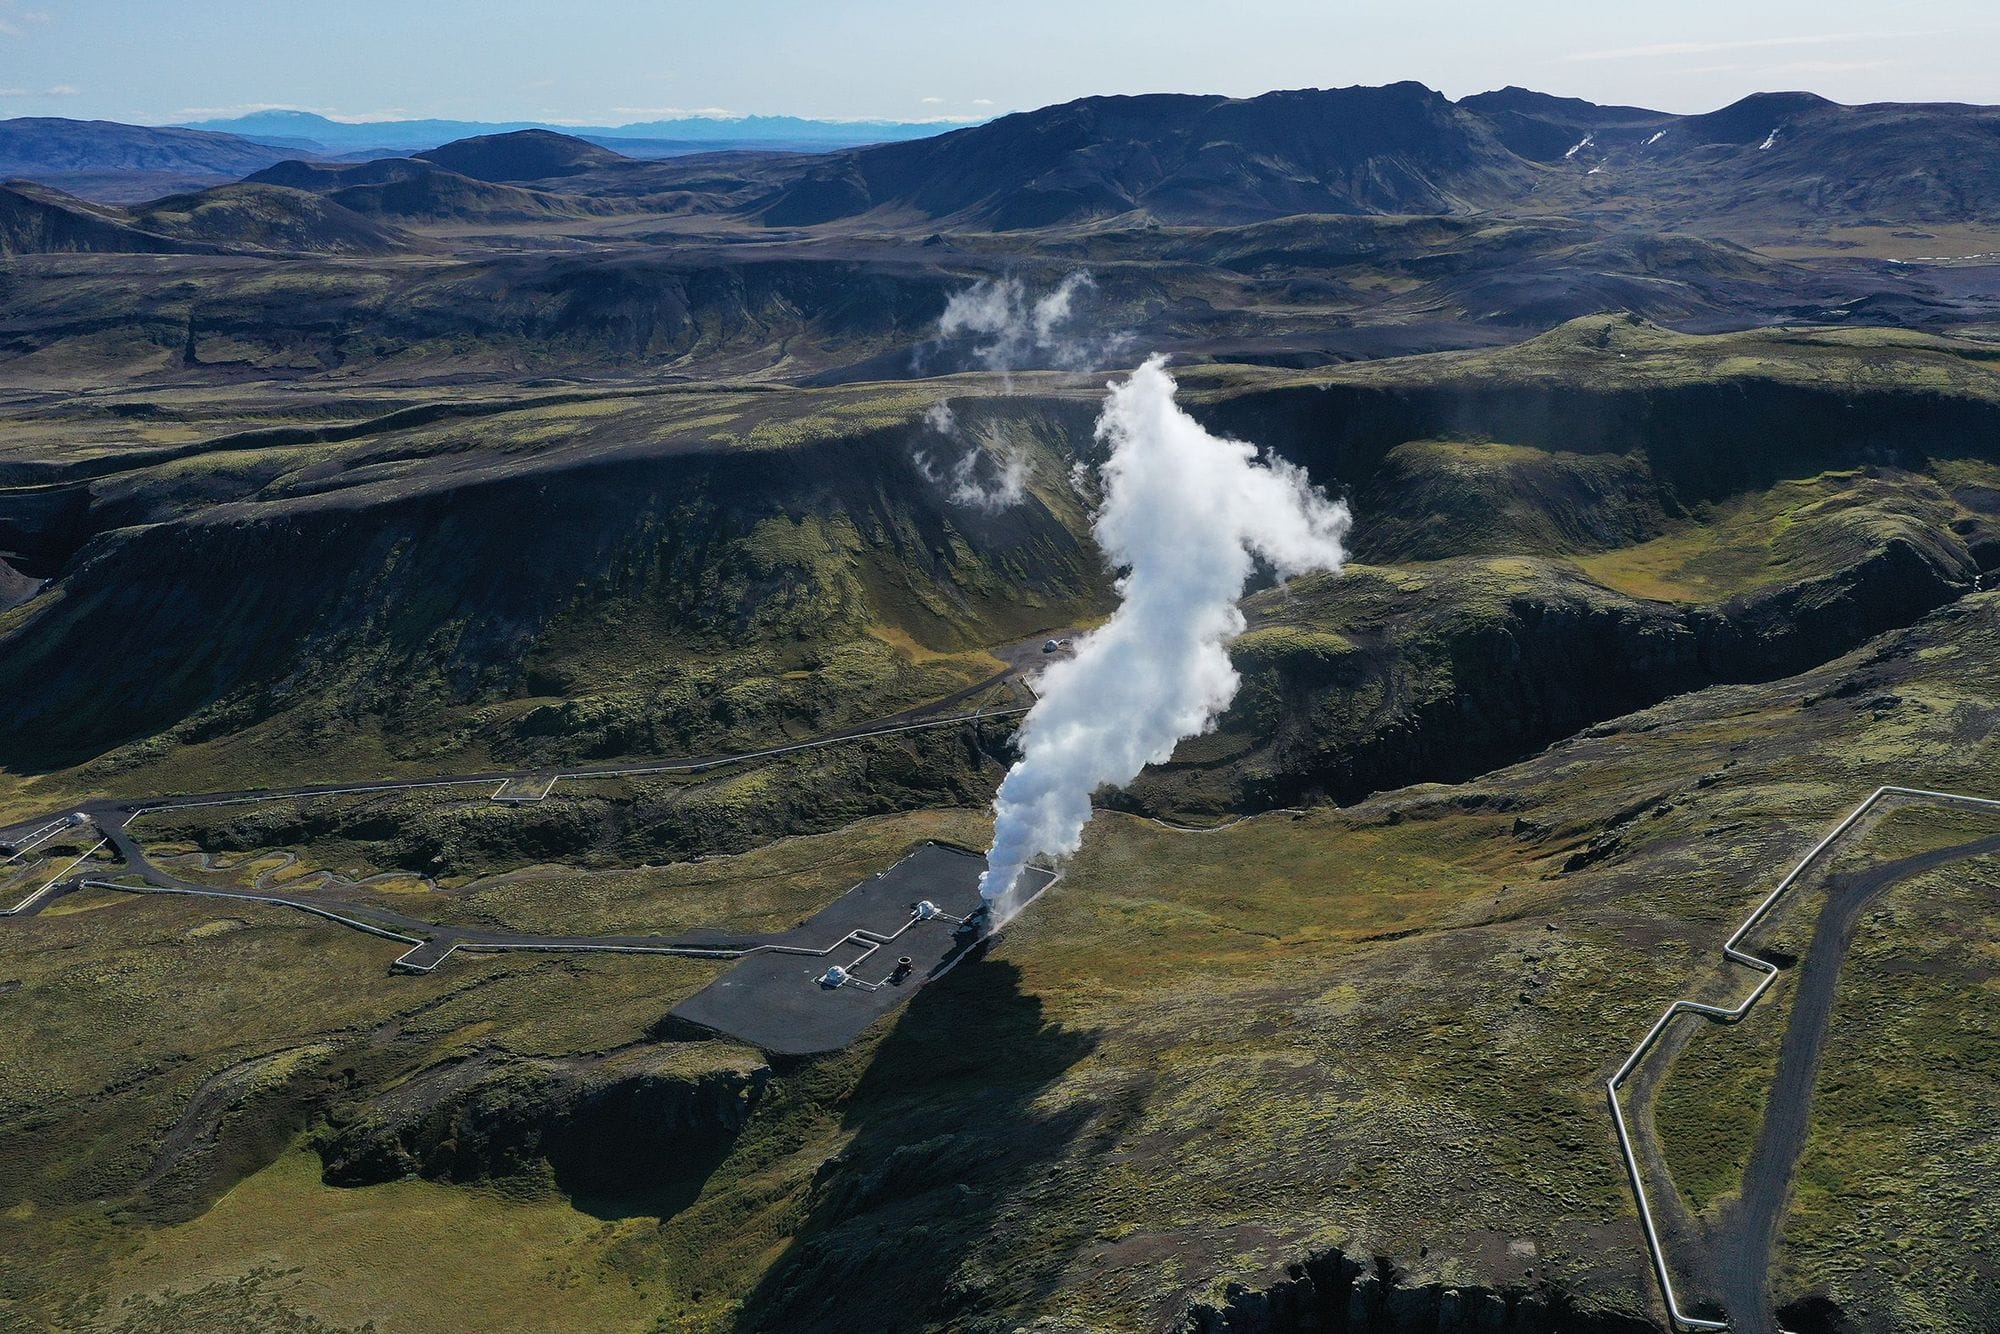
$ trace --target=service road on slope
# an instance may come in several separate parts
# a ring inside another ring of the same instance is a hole
[[[1952,806],[2000,814],[2000,799],[1884,785],[1868,796],[1790,870],[1723,944],[1724,958],[1758,971],[1760,980],[1736,1005],[1727,1007],[1686,1000],[1673,1001],[1606,1084],[1613,1125],[1670,1322],[1682,1330],[1784,1334],[1771,1311],[1769,1268],[1795,1169],[1806,1140],[1812,1093],[1833,1008],[1839,974],[1862,909],[1882,892],[1906,879],[1955,861],[2000,852],[2000,833],[1873,866],[1834,879],[1805,954],[1781,1047],[1778,1067],[1739,1195],[1707,1238],[1708,1263],[1726,1318],[1713,1320],[1682,1308],[1656,1214],[1619,1093],[1679,1016],[1687,1014],[1726,1024],[1740,1021],[1779,978],[1779,966],[1739,947],[1794,885],[1848,837],[1869,813],[1888,804]],[[1678,1236],[1692,1232],[1670,1185],[1667,1211]]]

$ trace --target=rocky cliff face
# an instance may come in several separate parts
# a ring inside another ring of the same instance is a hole
[[[477,1058],[433,1069],[359,1107],[337,1110],[320,1146],[329,1184],[363,1185],[410,1176],[461,1182],[530,1176],[546,1165],[562,1188],[572,1193],[615,1196],[651,1192],[706,1175],[746,1124],[769,1078],[769,1069],[749,1058],[721,1068],[690,1068],[679,1045],[638,1049],[607,1059],[489,1061]]]
[[[1448,389],[1341,386],[1240,395],[1200,407],[1215,426],[1269,444],[1354,501],[1356,563],[1344,576],[1260,592],[1245,605],[1253,629],[1233,650],[1244,688],[1215,736],[1198,739],[1132,788],[1131,803],[1158,812],[1212,813],[1330,798],[1344,803],[1409,782],[1466,780],[1598,722],[1707,685],[1764,681],[1811,669],[1972,590],[1996,560],[2000,501],[1970,460],[1997,421],[1990,405],[1954,397],[1876,392],[1843,395],[1765,382],[1606,392],[1473,383]]]
[[[468,483],[347,488],[199,507],[201,497],[104,483],[96,494],[0,505],[0,550],[21,550],[28,574],[54,573],[56,586],[0,631],[3,757],[20,765],[89,758],[114,745],[181,726],[207,738],[283,714],[344,731],[374,713],[405,738],[440,724],[450,709],[512,695],[561,700],[538,713],[509,713],[485,744],[531,762],[569,753],[700,753],[739,728],[754,742],[796,725],[814,733],[939,697],[967,681],[894,649],[900,638],[955,651],[1061,624],[1088,603],[1104,579],[1073,515],[1031,496],[1000,514],[954,504],[913,462],[916,426],[817,439],[779,453],[648,445],[650,455],[553,468],[500,466]],[[59,665],[105,637],[145,647],[124,659],[92,655],[88,672]],[[841,682],[836,692],[805,679],[816,671]],[[1058,476],[1067,463],[1050,455],[1040,471]]]
[[[1133,786],[1129,799],[1160,811],[1279,806],[1325,796],[1343,803],[1410,782],[1463,780],[1516,760],[1593,724],[1711,684],[1771,680],[1825,662],[1967,593],[1979,571],[1971,556],[1949,537],[1919,541],[1898,536],[1845,569],[1707,606],[1684,606],[1614,594],[1553,563],[1456,560],[1411,567],[1421,573],[1356,570],[1338,579],[1258,596],[1250,610],[1270,618],[1240,641],[1233,655],[1245,684],[1216,736],[1195,741]]]

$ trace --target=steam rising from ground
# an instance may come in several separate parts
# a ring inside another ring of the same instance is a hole
[[[1073,271],[1052,290],[1035,297],[1019,278],[981,280],[949,297],[937,327],[938,339],[975,339],[971,357],[989,370],[1000,372],[1007,393],[1013,393],[1013,372],[1031,365],[1069,369],[1088,367],[1130,341],[1127,334],[1091,339],[1071,331],[1080,295],[1094,290],[1095,282],[1087,272]],[[1032,468],[1026,447],[989,427],[986,440],[976,439],[964,429],[948,404],[940,401],[925,413],[925,424],[949,449],[936,449],[937,442],[912,449],[913,461],[924,479],[943,488],[951,502],[991,513],[1016,505],[1025,495]],[[921,369],[927,352],[920,347],[912,364]]]
[[[1011,373],[1032,363],[1051,364],[1061,368],[1079,368],[1088,362],[1095,349],[1064,331],[1073,318],[1077,294],[1096,286],[1088,273],[1080,271],[1069,273],[1053,291],[1032,300],[1020,279],[983,280],[949,298],[938,325],[939,336],[946,339],[969,336],[988,339],[973,349],[973,356],[983,365],[1006,376],[1011,389]]]
[[[1031,467],[1026,451],[1012,441],[1002,441],[992,457],[976,441],[968,438],[948,403],[938,402],[925,412],[925,424],[934,432],[958,446],[962,451],[954,462],[941,466],[924,450],[914,451],[913,459],[921,475],[932,484],[943,486],[952,502],[990,512],[996,512],[1018,503],[1025,494]]]
[[[1282,459],[1258,460],[1256,446],[1211,435],[1174,403],[1175,384],[1157,355],[1109,391],[1096,431],[1111,452],[1102,469],[1105,496],[1093,530],[1109,564],[1127,571],[1117,584],[1122,603],[1107,623],[1078,640],[1074,657],[1052,663],[1039,681],[1040,696],[1019,732],[1020,755],[995,798],[996,829],[980,891],[1002,916],[1023,866],[1036,855],[1066,856],[1078,848],[1097,788],[1131,782],[1147,764],[1167,761],[1179,740],[1209,731],[1240,685],[1226,648],[1246,625],[1237,604],[1260,556],[1282,577],[1342,567],[1349,512]]]

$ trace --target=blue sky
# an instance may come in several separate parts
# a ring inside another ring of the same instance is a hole
[[[349,0],[332,5],[281,0],[0,0],[0,115],[62,115],[160,123],[286,105],[351,119],[430,117],[617,123],[699,112],[891,119],[976,118],[1097,93],[1181,91],[1246,95],[1274,88],[1419,80],[1457,96],[1513,82],[1561,94],[1682,111],[1710,110],[1750,91],[1805,88],[1842,100],[2000,100],[2000,7],[1987,0],[1673,0],[1642,6],[1619,0],[1395,0],[1155,0],[1013,0],[1001,5],[939,0],[751,0],[698,4],[667,0]]]

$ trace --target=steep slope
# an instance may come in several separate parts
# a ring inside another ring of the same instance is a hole
[[[1480,111],[1517,150],[1567,169],[1573,206],[1689,226],[1728,227],[1732,235],[1776,238],[1833,225],[1984,223],[2000,205],[2000,108],[1947,104],[1879,104],[1845,106],[1805,92],[1756,93],[1715,112],[1690,117],[1661,117],[1624,108],[1559,105],[1533,94],[1483,95],[1460,104]],[[1564,137],[1573,137],[1560,159],[1550,159],[1547,150]]]
[[[417,243],[405,234],[346,209],[339,204],[304,191],[278,186],[241,183],[155,201],[133,211],[133,221],[139,228],[184,240],[251,249],[328,254],[384,254],[414,248]]]
[[[218,743],[274,720],[354,738],[385,718],[412,745],[531,759],[695,748],[785,718],[829,726],[840,710],[911,702],[923,689],[884,646],[909,640],[948,657],[1065,621],[1099,588],[1076,497],[1060,481],[1088,437],[1094,390],[1073,383],[1052,394],[953,397],[959,421],[994,449],[1027,449],[1038,482],[1023,505],[988,513],[952,501],[914,455],[943,446],[918,423],[936,393],[905,387],[557,395],[455,414],[408,411],[341,430],[274,430],[167,457],[150,451],[14,470],[22,485],[0,496],[0,539],[52,586],[10,629],[0,662],[6,759],[84,761],[157,733]],[[1356,556],[1380,569],[1260,601],[1242,713],[1138,792],[1155,809],[1218,810],[1467,774],[1615,712],[1705,684],[1799,670],[1957,595],[2000,559],[2000,476],[1986,448],[2000,413],[1982,349],[1915,338],[1884,342],[1836,333],[1696,339],[1600,316],[1505,352],[1405,359],[1312,376],[1223,369],[1186,377],[1193,409],[1218,427],[1280,449],[1357,504]],[[180,649],[130,651],[82,676],[58,666],[108,636]],[[836,702],[785,676],[807,663],[854,673]],[[361,714],[335,704],[356,692],[374,702]]]
[[[292,160],[247,177],[248,182],[306,190],[324,196],[340,206],[367,217],[427,222],[524,220],[555,216],[579,216],[596,210],[594,205],[578,197],[473,179],[422,159],[387,158],[359,164],[326,164]]]
[[[342,207],[368,217],[414,221],[490,222],[585,216],[596,211],[577,197],[480,181],[447,170],[433,169],[404,179],[352,185],[329,193],[329,198]]]
[[[481,136],[455,141],[414,156],[476,180],[502,183],[540,180],[576,175],[632,161],[623,156],[574,137],[536,128],[503,134]]]
[[[859,269],[848,257],[678,250],[657,246],[435,260],[413,239],[378,264],[274,264],[203,269],[197,278],[139,264],[22,273],[0,296],[11,339],[1,351],[64,383],[151,374],[163,348],[182,349],[190,328],[185,281],[199,281],[202,298],[194,313],[195,337],[223,340],[228,354],[196,351],[192,365],[251,363],[391,376],[446,375],[512,381],[524,374],[619,374],[696,367],[717,375],[792,373],[891,350],[894,376],[911,373],[910,349],[930,334],[950,292],[967,284],[949,270],[898,265]],[[346,223],[380,232],[384,225],[315,196],[298,196]],[[222,233],[240,242],[242,229],[227,226]]]
[[[23,181],[0,185],[0,258],[31,254],[199,252],[207,247],[130,226],[112,213],[53,190]]]
[[[1734,314],[1772,301],[1778,293],[1795,294],[1795,299],[1837,299],[1818,275],[1734,244],[1675,233],[1614,232],[1569,238],[1536,237],[1525,226],[1407,257],[1396,267],[1424,284],[1427,295],[1452,303],[1475,319],[1513,326],[1542,329],[1612,309],[1636,312],[1651,320],[1674,324],[1736,324]]]
[[[23,573],[8,561],[0,558],[0,613],[9,610],[27,601],[40,591],[42,581]]]
[[[1608,148],[1642,142],[1655,132],[1681,119],[1670,114],[1636,107],[1599,105],[1582,99],[1558,97],[1510,85],[1502,89],[1461,98],[1457,105],[1486,119],[1507,149],[1528,160],[1551,163],[1581,157],[1592,163]]]
[[[364,162],[324,162],[293,158],[278,163],[247,176],[243,183],[272,185],[324,194],[339,189],[362,185],[376,185],[411,179],[439,168],[405,157],[386,157]]]
[[[1384,87],[1276,92],[1249,99],[1171,95],[1087,98],[924,141],[839,153],[762,204],[761,217],[773,226],[822,222],[878,209],[1001,228],[1035,227],[1142,210],[1161,220],[1243,221],[1295,213],[1456,213],[1524,192],[1535,173],[1503,148],[1485,124],[1417,83]]]
[[[1786,127],[1806,123],[1831,124],[1855,110],[1807,92],[1753,93],[1719,110],[1682,119],[1674,137],[1696,145],[1741,147],[1761,144],[1770,135]],[[1934,104],[1921,108],[1926,117],[1948,114],[1951,108]]]
[[[1688,134],[1703,150],[1726,154],[1733,187],[1704,207],[1721,216],[1751,218],[1762,222],[1883,219],[1932,223],[1988,221],[2000,210],[2000,107],[1881,104],[1846,108],[1806,94],[1758,95],[1688,124]],[[1672,134],[1659,147],[1675,147]]]
[[[994,429],[1034,460],[1035,485],[1023,503],[996,514],[953,502],[913,458],[929,398],[854,391],[798,397],[697,394],[570,402],[364,437],[348,445],[239,448],[104,479],[56,510],[24,492],[8,539],[51,560],[50,539],[74,542],[59,596],[41,596],[3,629],[0,674],[36,673],[36,689],[12,692],[16,765],[58,755],[81,760],[110,746],[188,725],[187,741],[276,727],[298,748],[311,733],[358,739],[378,729],[404,759],[467,746],[526,757],[698,750],[798,728],[810,734],[939,698],[998,670],[983,648],[1071,622],[1098,604],[1104,586],[1067,473],[1066,439],[1087,438],[1088,406],[1021,407]],[[135,652],[51,680],[52,653],[117,627]]]
[[[0,177],[19,176],[37,178],[79,172],[172,172],[239,177],[299,154],[297,150],[274,147],[231,134],[200,130],[144,127],[105,121],[82,121],[59,118],[17,118],[0,121]]]

